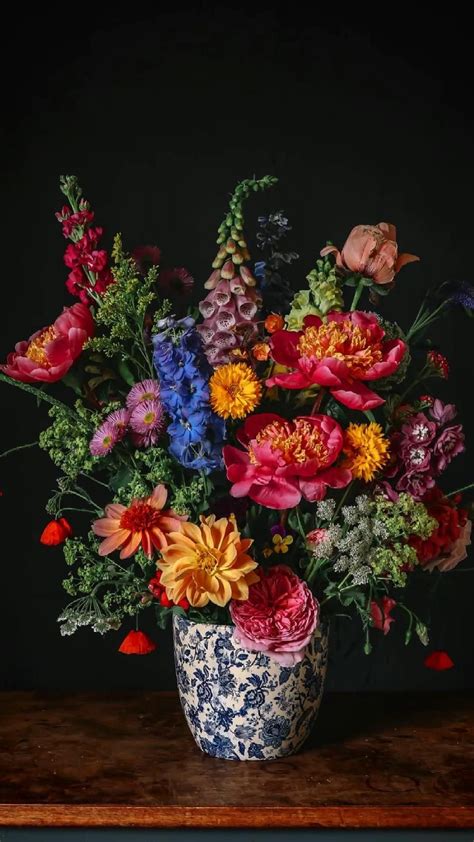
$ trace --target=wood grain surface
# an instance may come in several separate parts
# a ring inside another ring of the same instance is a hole
[[[327,695],[311,739],[296,757],[266,762],[239,762],[212,759],[198,751],[187,729],[174,693],[84,694],[69,696],[12,692],[0,694],[0,825],[23,826],[243,827],[387,828],[474,827],[474,696],[458,694],[422,695]]]

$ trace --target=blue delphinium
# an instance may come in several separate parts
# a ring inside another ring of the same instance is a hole
[[[225,437],[225,423],[210,409],[208,384],[212,371],[202,350],[201,340],[195,328],[195,321],[189,317],[178,320],[170,316],[157,324],[158,331],[153,337],[154,352],[153,359],[160,385],[160,396],[165,409],[172,420],[167,429],[170,440],[169,451],[183,467],[208,472],[222,467],[222,448]]]

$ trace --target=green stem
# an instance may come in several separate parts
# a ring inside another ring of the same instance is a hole
[[[37,446],[40,442],[36,441],[31,443],[20,445],[9,449],[0,454],[0,459],[9,455],[12,453]]]
[[[335,521],[339,512],[346,500],[354,484],[355,480],[352,480],[347,487],[344,492],[338,504],[332,519],[332,521]]]
[[[0,381],[7,383],[33,395],[38,399],[64,410],[74,416],[77,414],[72,409],[61,401],[57,400],[47,393],[44,392],[40,389],[29,384],[19,381],[7,376],[2,372],[0,372]]]
[[[372,411],[370,410],[365,410],[364,413],[368,420],[373,423],[376,423],[376,419]]]
[[[350,311],[355,311],[363,290],[364,288],[362,281],[359,281],[359,283],[355,291],[354,295],[350,309]]]
[[[58,513],[61,513],[69,511],[82,512],[88,513],[90,514],[97,515],[97,511],[92,509],[81,508],[75,507],[61,507],[58,511]]]
[[[470,483],[470,484],[455,490],[446,495],[445,496],[449,498],[450,497],[468,490],[474,487],[474,483]]]
[[[416,334],[438,318],[441,312],[446,307],[446,302],[442,302],[435,310],[430,313],[425,313],[420,319],[418,314],[415,321],[406,335],[407,342]]]

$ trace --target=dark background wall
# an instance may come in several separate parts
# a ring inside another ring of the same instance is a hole
[[[248,205],[248,228],[251,233],[259,212],[285,208],[294,226],[291,246],[302,255],[293,278],[300,286],[326,239],[341,243],[354,224],[384,220],[397,223],[401,248],[419,254],[423,261],[402,271],[396,291],[384,304],[386,315],[410,323],[425,288],[447,279],[472,278],[473,132],[469,35],[455,17],[419,21],[402,8],[390,19],[386,10],[352,22],[318,14],[317,22],[297,3],[278,8],[261,2],[251,10],[229,4],[198,3],[175,11],[170,4],[148,14],[90,11],[35,12],[5,29],[3,83],[2,226],[1,276],[2,286],[1,357],[19,340],[53,319],[64,303],[72,303],[64,289],[63,241],[53,213],[63,202],[56,184],[60,173],[76,172],[109,238],[122,230],[129,248],[141,243],[159,243],[167,265],[187,265],[199,284],[206,279],[215,248],[215,232],[224,212],[228,194],[239,179],[269,172],[281,178],[277,188]],[[159,651],[146,658],[125,658],[116,652],[120,636],[113,634],[101,638],[86,630],[68,639],[60,638],[55,620],[65,601],[60,582],[65,572],[61,552],[40,547],[38,537],[47,518],[42,509],[56,475],[46,456],[34,450],[0,461],[1,584],[0,685],[4,687],[62,688],[169,687],[174,683],[169,636],[159,633]],[[419,644],[404,651],[400,621],[369,659],[360,653],[358,632],[348,624],[335,629],[330,687],[344,690],[370,688],[441,690],[473,684],[472,573],[460,571],[447,576],[434,596],[419,594],[419,612],[432,617],[432,647],[447,649],[456,664],[450,672],[434,674],[423,668],[424,649]],[[467,430],[472,429],[472,324],[455,312],[441,322],[433,336],[452,363],[450,382],[439,393],[455,401]],[[34,439],[47,414],[28,397],[0,383],[2,450]],[[445,476],[451,490],[473,478],[473,445]]]

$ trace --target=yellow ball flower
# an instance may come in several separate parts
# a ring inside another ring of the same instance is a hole
[[[389,442],[383,433],[382,427],[378,423],[372,422],[367,424],[359,424],[351,423],[345,431],[345,435],[343,451],[345,458],[342,466],[351,469],[354,478],[368,483],[373,480],[379,470],[387,464],[389,457]]]
[[[244,600],[248,598],[249,586],[260,579],[254,571],[258,563],[246,552],[253,543],[251,539],[241,539],[234,519],[221,518],[216,520],[215,515],[206,517],[201,516],[200,526],[186,522],[182,523],[182,532],[169,532],[168,537],[168,546],[161,549],[162,557],[158,562],[158,568],[162,571],[161,584],[165,587],[168,598],[177,604],[185,596],[192,607],[202,607],[211,602],[223,608],[231,599]]]
[[[215,371],[210,380],[210,404],[215,413],[224,419],[231,418],[235,419],[243,418],[253,411],[260,402],[262,395],[262,385],[251,367],[244,363],[230,363],[220,367]]]

